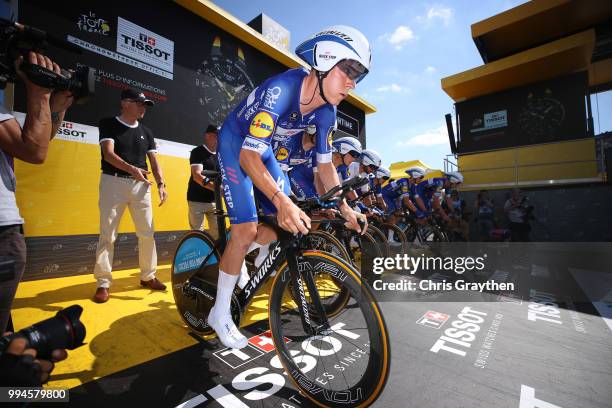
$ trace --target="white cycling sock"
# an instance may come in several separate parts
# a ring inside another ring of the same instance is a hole
[[[246,264],[247,263],[243,261],[241,268],[241,270],[237,284],[240,289],[244,289],[244,288],[249,281],[250,277]]]
[[[394,231],[391,229],[389,229],[388,234],[388,241],[393,241],[394,237]]]
[[[221,270],[219,270],[217,289],[217,295],[214,306],[215,317],[218,317],[226,314],[230,314],[231,297],[233,293],[234,288],[239,277],[239,275],[230,275]]]
[[[258,256],[256,258],[254,262],[256,268],[259,268],[260,266],[268,255],[269,253],[269,248],[270,244],[269,243],[260,247]]]

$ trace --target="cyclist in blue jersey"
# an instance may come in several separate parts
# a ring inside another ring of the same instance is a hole
[[[423,184],[420,188],[419,186],[422,182],[427,172],[426,169],[419,166],[414,166],[405,170],[405,173],[410,176],[411,183],[409,187],[409,195],[415,207],[415,211],[414,213],[420,225],[424,223],[428,213],[430,210],[430,204],[432,195],[428,190],[432,187],[425,188],[427,184]]]
[[[384,211],[382,212],[387,212],[387,206],[383,196],[382,190],[383,184],[389,180],[391,176],[390,170],[384,167],[380,167],[376,172],[376,177],[374,180],[374,184],[373,191],[375,195],[376,200],[376,204]]]
[[[332,163],[331,141],[336,125],[336,107],[368,72],[371,56],[368,40],[356,29],[345,26],[334,26],[316,34],[296,48],[296,54],[313,69],[292,69],[268,79],[252,91],[227,117],[220,130],[218,140],[218,158],[222,179],[224,196],[232,228],[232,234],[220,261],[216,300],[207,320],[227,348],[243,348],[249,343],[236,327],[230,315],[231,297],[246,254],[276,239],[273,229],[257,226],[256,196],[265,214],[276,214],[279,226],[293,233],[308,233],[310,219],[289,198],[289,186],[270,145],[273,136],[291,137],[302,134],[309,125],[315,125],[317,130],[315,143],[317,167],[323,185],[326,191],[339,183],[336,171]],[[366,222],[363,216],[355,212],[343,201],[338,207],[349,227],[359,231],[358,217]]]
[[[403,177],[397,180],[393,180],[384,187],[382,192],[383,198],[387,203],[389,210],[390,222],[395,224],[397,221],[397,212],[403,208],[408,208],[410,212],[418,217],[420,213],[412,201],[412,193],[414,190],[414,178]],[[425,169],[417,168],[417,170],[424,172]]]
[[[444,187],[447,181],[446,177],[434,177],[426,180],[418,181],[415,188],[415,199],[417,208],[427,215],[429,213],[433,210],[437,211],[446,222],[451,220],[441,207],[439,198],[442,190]]]
[[[369,149],[363,149],[359,161],[354,162],[349,166],[348,173],[348,178],[351,178],[359,176],[367,178],[371,175],[375,175],[375,173],[382,164],[382,160],[380,156],[376,151]],[[355,200],[370,190],[370,185],[368,184],[362,186],[359,191],[350,193],[346,196],[351,200]],[[374,201],[371,196],[366,196],[363,203],[368,207],[373,205]]]
[[[337,139],[332,142],[332,161],[337,171],[340,183],[350,178],[348,173],[349,166],[361,157],[362,147],[358,139],[351,137],[343,137]]]
[[[302,137],[285,138],[275,141],[274,151],[276,159],[283,170],[287,172],[288,177],[292,191],[299,201],[318,196],[323,193],[321,183],[316,182],[317,165],[314,139],[317,131],[315,126],[311,125],[303,133]],[[316,188],[319,184],[320,189]]]
[[[445,172],[446,180],[444,186],[444,197],[445,203],[450,215],[452,215],[454,206],[451,196],[452,191],[458,188],[459,184],[463,183],[463,175],[458,171]]]

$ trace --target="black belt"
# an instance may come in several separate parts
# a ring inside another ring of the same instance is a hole
[[[117,173],[117,172],[104,171],[101,173],[108,175],[123,178],[132,178],[134,177],[128,174]]]

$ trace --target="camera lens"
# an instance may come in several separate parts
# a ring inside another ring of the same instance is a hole
[[[85,327],[79,319],[83,310],[81,306],[77,305],[73,305],[58,312],[56,316],[35,324],[16,333],[9,337],[24,337],[28,343],[27,347],[37,350],[38,357],[45,358],[50,357],[52,351],[56,349],[74,349],[82,345],[86,332]]]

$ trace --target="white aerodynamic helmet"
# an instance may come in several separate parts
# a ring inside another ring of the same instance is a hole
[[[378,168],[381,166],[382,160],[380,156],[376,151],[368,149],[364,149],[366,150],[362,150],[360,161],[361,164],[365,166],[372,166]]]
[[[390,170],[384,167],[381,167],[377,169],[376,173],[376,177],[379,178],[387,178],[387,179],[391,178],[391,174]]]
[[[407,174],[412,178],[418,178],[423,177],[426,175],[427,171],[422,167],[418,166],[414,166],[406,169],[405,172]]]
[[[354,28],[342,25],[336,25],[327,28],[315,34],[310,38],[297,46],[295,51],[296,55],[317,71],[324,73],[330,71],[334,66],[342,61],[351,61],[355,63],[350,64],[353,74],[349,76],[357,83],[361,81],[369,72],[371,60],[371,51],[369,43],[367,39],[361,32]]]
[[[446,172],[445,175],[450,182],[455,184],[459,183],[463,183],[464,179],[463,174],[458,171],[454,171],[450,172]]]
[[[343,154],[341,155],[348,154],[354,152],[352,155],[354,157],[359,157],[362,152],[362,147],[360,142],[358,139],[351,137],[342,137],[337,139],[332,142],[332,152]]]

